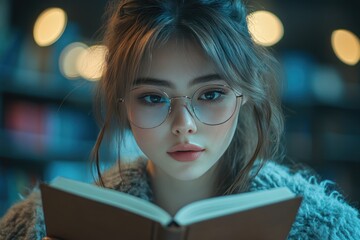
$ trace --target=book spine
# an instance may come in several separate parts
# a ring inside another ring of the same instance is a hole
[[[153,229],[152,240],[185,240],[186,238],[186,232],[187,228],[185,227],[170,225],[172,226],[162,226],[162,225],[158,223],[154,223],[153,225]]]

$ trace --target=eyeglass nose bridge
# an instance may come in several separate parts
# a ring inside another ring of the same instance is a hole
[[[196,115],[193,108],[192,103],[192,98],[188,96],[175,96],[177,97],[173,97],[169,98],[170,102],[169,112],[169,116],[171,114],[173,106],[173,100],[185,99],[186,104],[184,105],[192,117],[195,118]]]

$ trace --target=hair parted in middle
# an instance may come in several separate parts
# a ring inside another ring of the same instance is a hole
[[[233,89],[241,91],[247,100],[241,109],[234,138],[225,152],[219,164],[220,172],[218,183],[218,194],[229,194],[246,190],[256,159],[260,162],[259,167],[267,160],[272,158],[281,157],[281,140],[283,129],[283,117],[280,103],[277,76],[276,62],[267,50],[255,44],[252,39],[248,29],[246,6],[239,0],[123,0],[109,4],[109,18],[105,30],[104,43],[108,49],[103,77],[99,82],[96,105],[101,129],[93,151],[98,176],[102,182],[99,164],[99,150],[105,135],[116,129],[120,143],[124,139],[125,133],[129,128],[125,107],[118,104],[118,99],[126,97],[133,86],[141,66],[146,61],[151,61],[152,50],[163,45],[171,38],[184,39],[200,46],[204,53],[214,64],[218,73]]]

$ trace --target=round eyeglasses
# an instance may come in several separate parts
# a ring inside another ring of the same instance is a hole
[[[192,116],[196,116],[199,121],[207,125],[219,125],[229,120],[234,113],[237,106],[237,98],[242,98],[243,95],[237,95],[229,86],[216,84],[204,86],[195,91],[192,97],[185,96],[169,97],[167,93],[155,87],[141,86],[135,88],[131,90],[127,98],[120,98],[118,102],[125,103],[129,121],[139,128],[146,128],[144,129],[154,128],[162,124],[170,114],[175,100],[185,99],[187,103],[187,108],[190,112]],[[188,107],[190,101],[190,108]]]

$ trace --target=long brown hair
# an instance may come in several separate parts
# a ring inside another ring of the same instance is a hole
[[[229,147],[225,152],[219,164],[220,174],[218,185],[218,194],[228,194],[246,190],[255,162],[259,160],[259,169],[264,161],[279,156],[280,142],[283,130],[283,118],[280,106],[276,73],[276,62],[268,52],[253,42],[247,26],[247,12],[243,3],[238,0],[123,0],[111,5],[103,43],[108,47],[105,70],[97,91],[96,108],[99,118],[101,129],[93,150],[95,164],[100,182],[102,183],[99,154],[101,144],[105,135],[116,129],[120,142],[124,139],[125,133],[129,126],[124,107],[119,106],[117,100],[126,96],[133,84],[142,63],[150,54],[154,47],[166,43],[172,36],[182,36],[200,45],[204,52],[214,63],[220,75],[235,89],[240,89],[247,100],[241,109],[237,127],[234,137]]]

